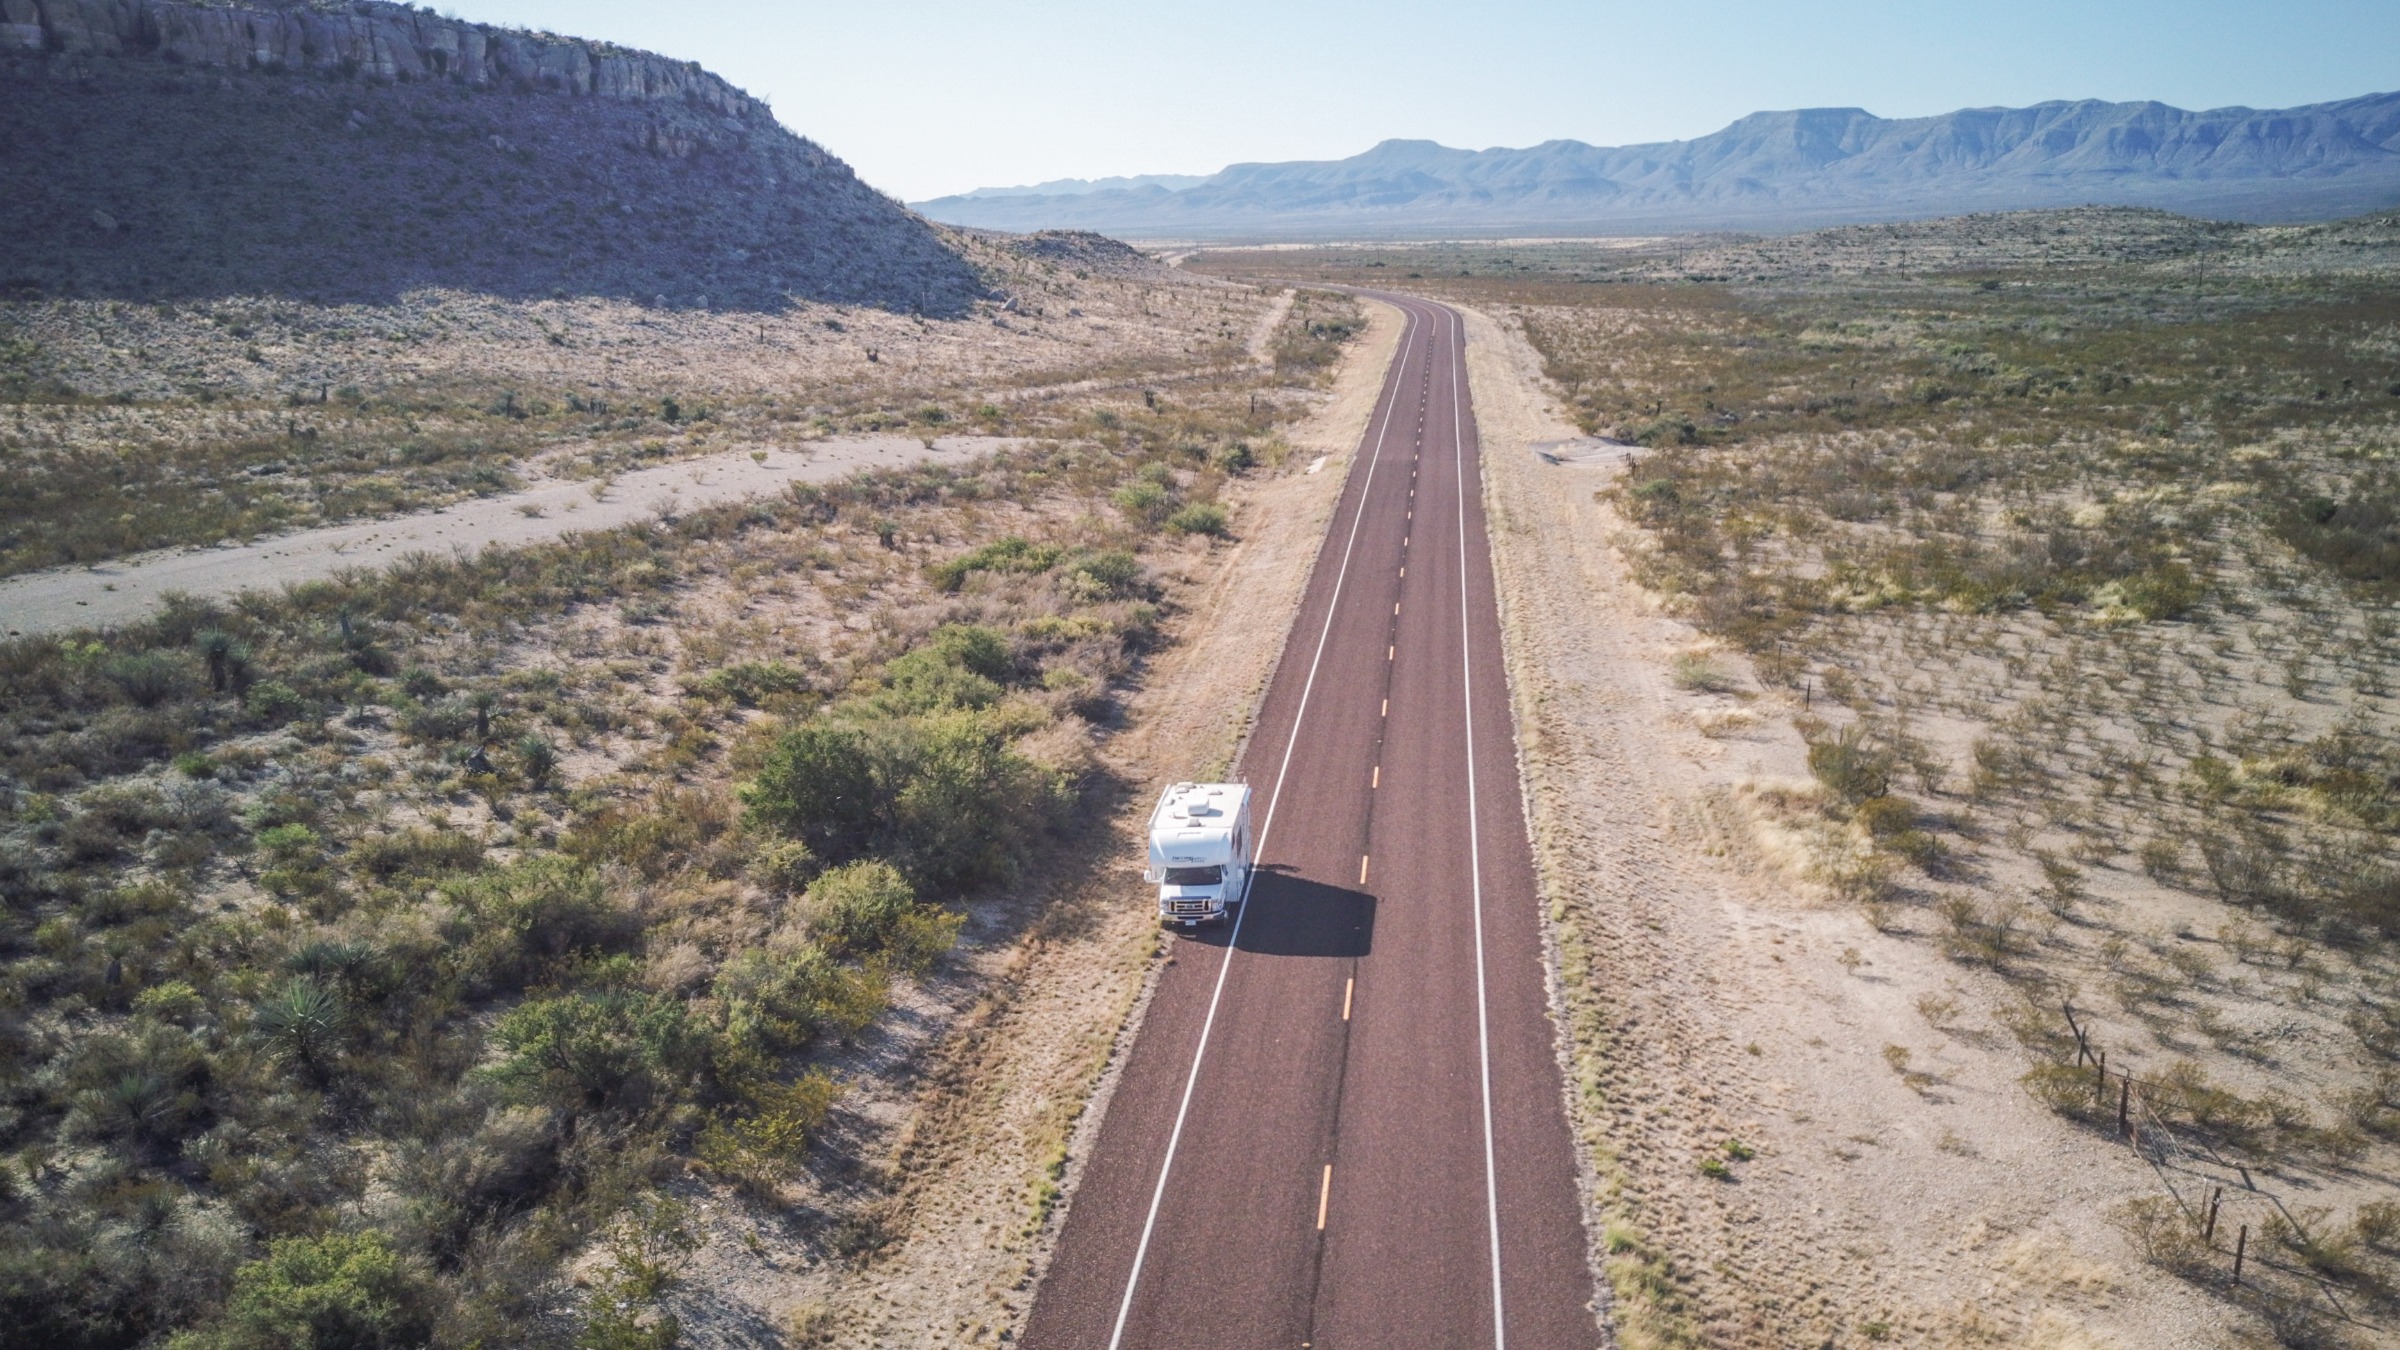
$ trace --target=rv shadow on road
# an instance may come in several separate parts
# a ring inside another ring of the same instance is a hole
[[[1238,949],[1246,953],[1283,957],[1363,958],[1371,952],[1377,902],[1373,895],[1263,869],[1257,875],[1246,903],[1250,911],[1240,922]],[[1233,934],[1232,923],[1191,933],[1187,940],[1223,947]]]

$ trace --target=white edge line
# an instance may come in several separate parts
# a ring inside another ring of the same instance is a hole
[[[1483,914],[1480,871],[1479,822],[1475,776],[1471,642],[1471,608],[1469,604],[1467,536],[1463,470],[1465,455],[1463,412],[1468,376],[1464,358],[1464,316],[1444,306],[1454,329],[1454,360],[1458,371],[1453,391],[1455,471],[1457,485],[1462,637],[1462,683],[1464,696],[1469,813],[1480,1070],[1495,1350],[1505,1350],[1506,1342],[1497,1197]]]
[[[1294,752],[1336,613],[1376,470],[1382,456],[1392,411],[1403,395],[1400,379],[1418,316],[1402,306],[1408,321],[1396,350],[1394,370],[1386,376],[1393,395],[1376,434],[1376,449],[1367,471],[1322,630],[1258,837],[1255,857],[1264,860],[1283,784]],[[1109,1343],[1110,1350],[1119,1350],[1171,1171],[1227,977],[1237,951],[1239,930],[1248,912],[1247,899],[1257,871],[1255,864],[1245,879],[1243,898],[1237,911],[1197,1045]],[[1487,1073],[1486,1104],[1488,1169],[1489,1110]]]

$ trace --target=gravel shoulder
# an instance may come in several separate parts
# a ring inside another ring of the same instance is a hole
[[[170,592],[215,599],[327,579],[346,569],[384,566],[416,554],[473,554],[487,547],[516,547],[783,490],[793,484],[834,480],[852,473],[929,462],[959,462],[1018,443],[1010,438],[961,436],[933,440],[897,435],[839,438],[736,449],[600,479],[546,479],[517,491],[469,500],[439,511],[343,524],[213,548],[165,550],[85,567],[58,568],[0,579],[0,608],[10,637],[122,625],[141,620]]]
[[[1684,691],[1671,678],[1675,656],[1706,649],[1697,632],[1663,614],[1629,576],[1611,540],[1624,526],[1593,494],[1623,469],[1619,455],[1557,455],[1577,434],[1558,415],[1522,335],[1470,310],[1470,359],[1525,782],[1571,1054],[1577,1128],[1592,1164],[1618,1332],[1624,1345],[2018,1344],[2075,1347],[2223,1344],[2223,1313],[2143,1263],[2105,1216],[2125,1199],[2156,1190],[2137,1158],[2063,1124],[2018,1086],[2024,1059],[2000,1021],[2015,999],[1997,979],[1955,966],[1824,901],[1779,845],[1769,800],[1807,784],[1805,749],[1777,695]]]

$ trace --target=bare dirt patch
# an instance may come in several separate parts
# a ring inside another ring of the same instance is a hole
[[[418,553],[471,554],[485,547],[514,547],[557,538],[571,531],[603,529],[786,489],[796,483],[826,483],[854,472],[927,463],[964,463],[979,454],[1020,443],[1007,438],[873,436],[802,440],[742,449],[632,472],[611,480],[573,480],[540,473],[520,491],[470,500],[442,510],[279,535],[245,544],[154,553],[76,569],[57,569],[0,579],[0,605],[11,637],[127,623],[143,617],[170,591],[204,599],[227,599],[248,589],[272,589],[330,577],[343,569],[376,566]]]

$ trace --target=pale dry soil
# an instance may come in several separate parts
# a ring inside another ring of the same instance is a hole
[[[1228,488],[1235,543],[1197,545],[1159,564],[1169,588],[1170,641],[1145,674],[1124,726],[1090,749],[1123,789],[1101,829],[1106,856],[1087,868],[1031,877],[1013,903],[981,916],[942,975],[909,989],[838,1071],[850,1084],[827,1155],[860,1159],[852,1168],[821,1167],[769,1199],[689,1185],[707,1243],[667,1303],[693,1346],[796,1343],[905,1347],[1006,1343],[1020,1329],[1165,949],[1140,875],[1140,829],[1153,796],[1168,782],[1223,773],[1233,762],[1278,659],[1351,455],[1362,436],[1402,326],[1396,310],[1369,304],[1370,323],[1317,412],[1291,432],[1286,471],[1239,481]]]
[[[165,550],[83,567],[57,568],[0,579],[0,618],[9,637],[121,625],[143,619],[169,592],[222,600],[246,590],[273,589],[331,577],[346,569],[379,566],[419,553],[472,555],[488,547],[521,547],[580,531],[600,530],[876,469],[900,468],[924,462],[956,463],[1022,443],[1014,438],[963,436],[935,438],[887,435],[808,439],[796,436],[635,471],[608,480],[574,480],[536,468],[519,491],[473,499],[436,511],[293,532],[242,544],[226,541],[213,548]]]
[[[1806,751],[1782,695],[1685,692],[1672,679],[1672,658],[1708,647],[1689,625],[1664,616],[1630,577],[1613,541],[1626,527],[1594,494],[1623,470],[1618,455],[1558,455],[1576,440],[1521,333],[1471,311],[1469,348],[1525,780],[1555,958],[1556,998],[1570,1026],[1570,1110],[1591,1164],[1602,1262],[1623,1278],[1647,1255],[1666,1259],[1668,1298],[1615,1308],[1626,1328],[1672,1323],[1708,1345],[2024,1344],[2069,1347],[2207,1345],[2225,1340],[2225,1312],[2198,1293],[2141,1263],[2108,1212],[2158,1186],[2136,1155],[2056,1118],[2018,1084],[2029,1061],[1995,1018],[2017,999],[1998,977],[1945,962],[1928,944],[1881,933],[1806,882],[1768,802],[1807,789]],[[1918,1008],[1924,996],[1956,1002],[1936,1023]]]

